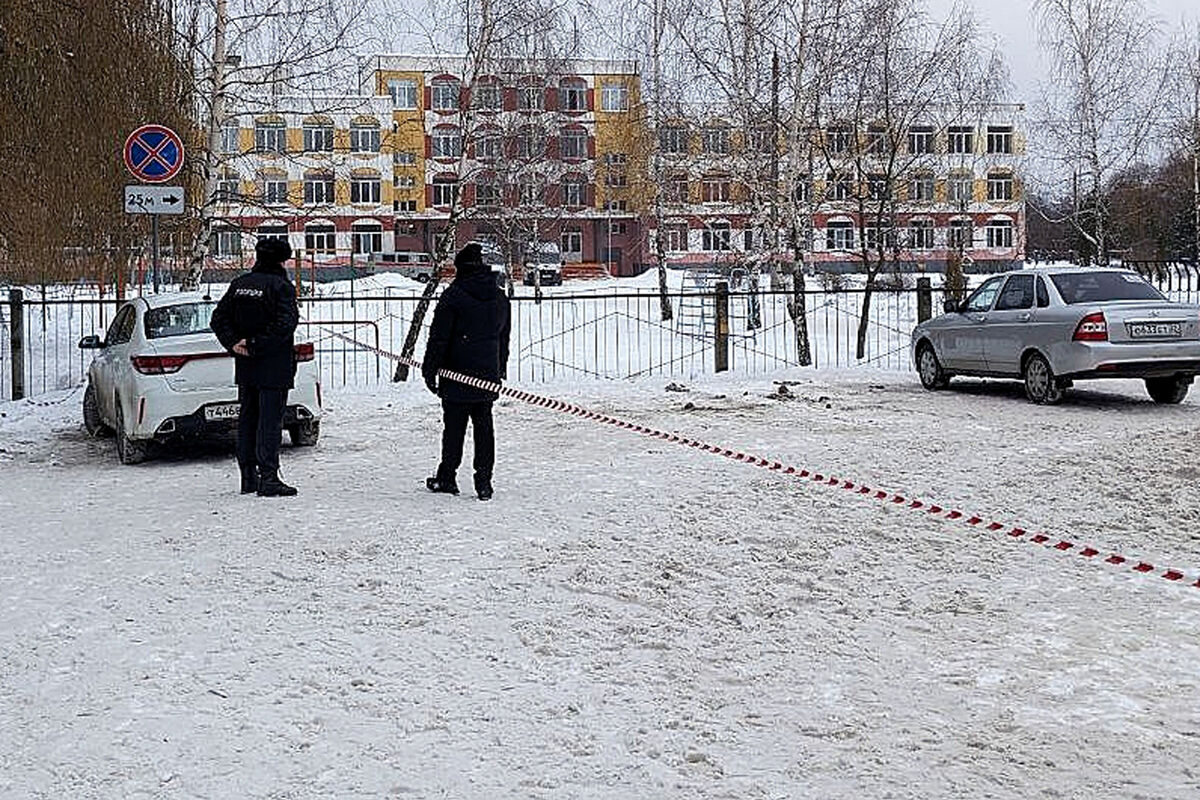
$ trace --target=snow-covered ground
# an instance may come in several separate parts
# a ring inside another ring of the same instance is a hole
[[[494,501],[427,495],[420,482],[433,468],[440,420],[435,401],[417,384],[333,396],[319,447],[285,452],[284,475],[302,489],[293,501],[240,497],[227,447],[121,468],[109,440],[88,440],[78,423],[78,393],[0,406],[0,796],[6,798],[908,798],[1191,798],[1200,791],[1200,591],[944,522],[689,449],[506,400],[498,404],[499,462]],[[1200,403],[1154,407],[1135,383],[1084,384],[1059,408],[1028,406],[1015,384],[963,381],[958,392],[924,394],[911,376],[865,371],[797,374],[785,400],[770,379],[727,378],[665,392],[666,379],[543,389],[610,414],[1031,526],[1196,574],[1200,569]]]

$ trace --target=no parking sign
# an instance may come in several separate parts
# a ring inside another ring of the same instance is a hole
[[[124,148],[124,162],[129,171],[138,179],[147,183],[162,183],[170,180],[178,174],[183,165],[184,149],[181,139],[174,131],[164,126],[155,124],[147,124],[135,129],[126,140]]]

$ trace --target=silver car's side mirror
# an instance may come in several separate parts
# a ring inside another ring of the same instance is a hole
[[[947,299],[949,300],[945,300],[943,308],[946,313],[960,313],[961,307],[957,301]]]

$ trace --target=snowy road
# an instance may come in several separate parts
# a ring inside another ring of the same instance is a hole
[[[506,401],[497,408],[500,454],[494,502],[426,495],[419,483],[432,470],[439,411],[421,387],[335,396],[319,448],[285,453],[284,475],[303,491],[293,502],[239,497],[229,450],[120,468],[110,440],[88,441],[77,421],[77,395],[58,407],[0,404],[0,793],[3,798],[952,798],[1187,798],[1200,790],[1200,590],[1111,569],[673,445]],[[1057,409],[1026,405],[1015,385],[965,382],[959,392],[925,394],[909,375],[798,375],[789,400],[773,399],[771,381],[709,382],[686,393],[663,392],[664,380],[545,390],[600,411],[1058,534],[1200,574],[1200,401],[1156,408],[1135,384],[1087,384]]]

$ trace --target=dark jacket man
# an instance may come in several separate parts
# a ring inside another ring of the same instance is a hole
[[[422,367],[423,376],[429,389],[442,398],[444,421],[441,462],[436,475],[427,480],[428,489],[436,492],[457,493],[456,472],[461,462],[463,444],[468,420],[473,425],[475,450],[474,467],[475,488],[480,499],[491,499],[494,461],[494,430],[492,418],[492,402],[498,397],[496,393],[438,377],[438,370],[445,369],[497,383],[505,378],[509,352],[510,320],[509,300],[482,259],[482,250],[478,244],[467,244],[455,258],[456,277],[441,296],[435,310]]]
[[[238,459],[241,472],[243,493],[256,492],[261,496],[295,495],[297,491],[279,480],[279,452],[283,418],[288,392],[293,387],[295,374],[294,333],[298,323],[296,295],[283,264],[292,255],[288,242],[277,239],[261,239],[256,246],[256,262],[251,272],[235,279],[214,310],[210,326],[223,346],[235,354],[235,379],[239,389]]]

